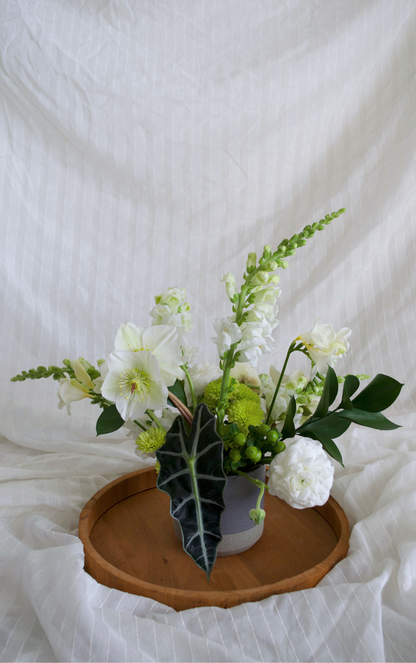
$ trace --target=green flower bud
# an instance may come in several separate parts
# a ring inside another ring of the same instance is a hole
[[[271,249],[270,245],[265,245],[263,251],[263,258],[267,258],[270,257],[271,253]]]
[[[257,285],[259,286],[268,284],[269,280],[269,275],[267,271],[259,271],[253,278],[251,282],[253,285]]]
[[[260,525],[264,520],[266,515],[266,513],[263,509],[257,508],[255,509],[251,509],[249,514],[250,518],[250,519],[254,521],[256,525]]]
[[[248,257],[246,265],[247,270],[253,271],[251,270],[256,267],[257,263],[257,258],[256,253],[252,252],[248,254]]]
[[[267,269],[267,271],[272,272],[276,270],[278,266],[278,265],[276,261],[268,261],[265,265],[265,269]]]

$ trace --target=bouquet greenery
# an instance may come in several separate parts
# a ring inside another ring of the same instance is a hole
[[[277,327],[278,268],[287,268],[287,258],[345,210],[341,209],[280,243],[275,251],[266,245],[258,262],[256,253],[249,253],[240,291],[231,272],[222,277],[232,308],[231,316],[213,321],[220,365],[193,362],[198,348],[189,348],[185,339],[192,326],[192,316],[184,289],[171,288],[155,298],[151,327],[143,329],[132,323],[122,324],[116,335],[114,351],[96,367],[81,357],[77,360],[64,359],[63,366],[40,366],[16,376],[11,381],[52,377],[59,382],[59,407],[70,409],[72,402],[87,398],[102,409],[96,425],[97,435],[112,433],[124,426],[135,440],[137,454],[156,457],[157,486],[171,496],[171,514],[181,525],[184,549],[209,576],[221,537],[221,514],[224,509],[223,492],[228,474],[239,474],[259,487],[258,500],[250,512],[250,518],[258,525],[265,519],[265,511],[260,507],[265,488],[297,509],[319,505],[327,502],[335,471],[328,455],[342,464],[342,456],[334,441],[353,423],[381,430],[398,428],[380,412],[395,402],[403,385],[390,377],[379,374],[356,396],[361,381],[370,377],[362,375],[336,376],[335,363],[349,351],[350,329],[344,328],[336,333],[331,325],[315,323],[309,331],[299,334],[289,347],[280,372],[272,366],[268,374],[258,375],[254,367],[259,357],[272,349],[273,331]],[[285,373],[291,354],[302,352],[310,362],[310,371]],[[250,472],[261,464],[268,464],[268,485],[249,476]],[[338,404],[330,410],[337,398],[340,384],[343,388]]]

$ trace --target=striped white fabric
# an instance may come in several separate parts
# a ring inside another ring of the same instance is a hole
[[[0,167],[1,280],[0,517],[0,661],[416,661],[416,583],[415,304],[415,76],[416,14],[413,0],[236,1],[180,0],[98,2],[38,0],[1,0],[0,5]],[[123,433],[95,439],[96,411],[83,401],[73,405],[71,418],[57,409],[56,384],[52,380],[11,384],[8,379],[23,369],[83,356],[93,361],[112,351],[117,327],[128,320],[147,327],[154,296],[169,286],[186,287],[196,320],[190,344],[199,344],[198,361],[217,361],[211,321],[230,312],[220,276],[226,272],[242,275],[247,253],[277,242],[343,205],[348,211],[290,259],[290,268],[281,273],[280,326],[275,332],[276,348],[258,367],[280,366],[289,342],[317,319],[353,328],[352,347],[342,365],[344,373],[387,373],[406,384],[399,403],[387,413],[404,428],[384,433],[352,428],[340,440],[346,469],[337,468],[333,492],[353,525],[349,555],[316,588],[226,610],[203,608],[178,613],[160,604],[98,585],[83,569],[83,549],[77,534],[78,515],[89,498],[109,481],[141,466]]]

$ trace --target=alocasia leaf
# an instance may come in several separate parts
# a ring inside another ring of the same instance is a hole
[[[157,482],[157,487],[171,497],[171,515],[179,522],[182,532],[184,549],[194,560],[198,566],[206,572],[208,580],[216,559],[218,545],[222,539],[220,524],[220,517],[224,509],[223,492],[226,480],[222,465],[223,451],[223,442],[215,429],[215,417],[202,402],[197,407],[193,418],[191,432],[187,433],[181,416],[177,417],[166,436],[166,443],[155,453],[160,466]]]

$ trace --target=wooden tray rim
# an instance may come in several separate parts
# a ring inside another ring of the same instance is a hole
[[[193,598],[200,599],[200,590],[187,590],[157,585],[134,577],[115,566],[102,557],[91,543],[89,536],[92,529],[101,516],[117,504],[116,502],[103,511],[90,528],[89,518],[95,505],[105,493],[119,484],[141,474],[154,472],[156,481],[156,473],[153,467],[137,470],[122,476],[106,485],[90,498],[81,512],[79,522],[79,535],[84,547],[85,557],[89,556],[111,576],[119,578],[139,590],[144,589],[147,597],[153,593],[161,594],[162,590],[166,596],[172,598],[182,597],[189,600]],[[249,589],[254,601],[259,600],[266,594],[271,595],[279,593],[284,593],[289,585],[304,583],[319,570],[323,568],[330,570],[348,554],[350,528],[345,512],[331,495],[326,504],[321,507],[313,507],[334,531],[333,526],[324,515],[329,506],[339,519],[340,527],[340,535],[337,544],[331,553],[323,560],[313,567],[297,575],[269,584]],[[208,589],[204,592],[209,600],[209,605],[215,605],[215,601],[222,602],[225,598],[247,596],[247,589],[221,591]],[[156,485],[134,492],[124,497],[121,501],[146,490],[157,489]]]

